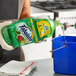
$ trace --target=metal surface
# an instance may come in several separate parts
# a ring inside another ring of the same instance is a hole
[[[40,1],[32,2],[31,1],[31,6],[34,6],[39,8],[44,9],[48,11],[63,10],[66,9],[64,10],[71,9],[76,9],[76,1],[71,1],[73,0],[67,1],[69,0],[62,0],[64,1],[58,0],[60,1],[46,1],[38,2]]]
[[[38,60],[37,68],[36,68],[30,73],[31,74],[27,76],[76,76],[76,75],[67,75],[54,73],[53,68],[53,59],[51,57],[50,59]]]

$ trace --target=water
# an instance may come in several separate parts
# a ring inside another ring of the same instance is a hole
[[[50,52],[52,52],[56,51],[65,47],[67,47],[67,42],[65,34],[64,25],[62,25],[62,29],[64,38],[64,46],[58,48],[52,51]]]
[[[64,38],[64,42],[67,43],[66,37],[65,36],[64,25],[62,25],[62,29]]]

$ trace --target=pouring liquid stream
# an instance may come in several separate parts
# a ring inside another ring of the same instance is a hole
[[[63,33],[64,39],[64,46],[63,46],[51,51],[52,52],[56,51],[63,48],[67,47],[67,42],[64,29],[64,25],[61,25]]]
[[[65,34],[64,25],[62,25],[62,29],[64,38],[65,47],[67,44],[67,42]]]

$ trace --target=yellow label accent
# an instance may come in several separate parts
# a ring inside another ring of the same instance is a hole
[[[31,18],[30,21],[31,22],[34,33],[36,41],[37,43],[38,41],[38,39],[36,33],[34,26],[33,21]]]
[[[49,22],[44,20],[44,21],[37,22],[37,26],[40,38],[44,36],[49,34],[50,32],[51,31]]]
[[[25,41],[21,41],[20,43],[25,43]]]

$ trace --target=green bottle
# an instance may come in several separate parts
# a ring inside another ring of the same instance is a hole
[[[52,36],[54,31],[56,27],[57,26],[62,24],[58,22],[53,20],[48,17],[49,18],[33,18],[31,17],[26,19],[20,20],[14,23],[7,26],[3,27],[1,31],[2,33],[2,35],[5,41],[8,45],[13,46],[13,48],[15,48],[25,45],[32,43],[38,42],[43,39],[49,37],[51,37]]]

